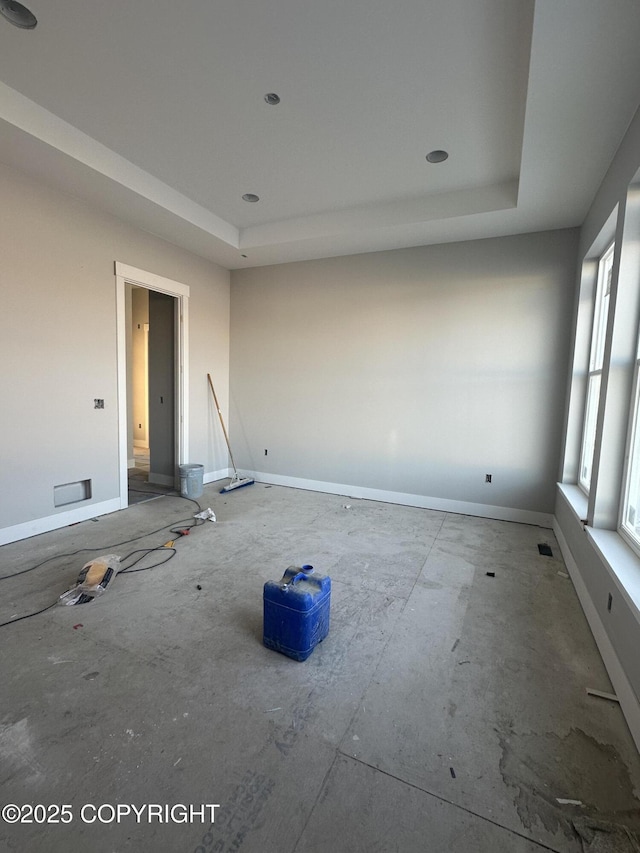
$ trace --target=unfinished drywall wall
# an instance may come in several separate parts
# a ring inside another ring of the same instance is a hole
[[[4,320],[0,342],[3,401],[0,542],[38,531],[38,522],[63,511],[54,507],[54,486],[90,479],[92,496],[86,506],[106,509],[119,497],[115,260],[189,285],[190,289],[190,460],[204,464],[206,473],[227,464],[212,436],[212,424],[206,377],[207,371],[216,373],[221,403],[226,412],[228,397],[229,273],[217,266],[98,211],[54,189],[50,189],[12,169],[0,166],[0,194],[4,214],[0,231]],[[104,399],[104,409],[94,409],[94,399]]]
[[[388,495],[412,495],[484,507],[491,506],[544,514],[553,510],[560,444],[577,239],[574,229],[260,268],[233,272],[231,296],[231,425],[237,464],[267,477],[284,477],[377,490]]]

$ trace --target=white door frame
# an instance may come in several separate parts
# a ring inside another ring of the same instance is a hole
[[[174,296],[178,301],[178,317],[176,343],[177,359],[176,396],[176,451],[176,465],[183,464],[189,459],[188,437],[189,433],[188,400],[189,375],[188,370],[188,309],[190,288],[183,284],[116,261],[115,265],[116,291],[117,367],[120,489],[120,508],[128,507],[128,419],[129,415],[127,403],[126,293],[126,283]]]

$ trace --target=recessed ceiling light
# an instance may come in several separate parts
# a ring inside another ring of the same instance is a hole
[[[251,193],[247,193],[242,196],[242,199],[246,202],[255,203],[259,201],[260,200],[258,195]]]
[[[24,29],[34,29],[37,24],[37,19],[29,9],[14,0],[1,0],[0,5],[0,14],[7,20],[15,26]]]
[[[265,102],[270,105],[276,105],[280,103],[280,97],[275,93],[267,93],[264,97]]]
[[[427,161],[431,163],[439,163],[443,162],[448,159],[448,152],[441,150],[434,150],[429,153],[426,156]]]

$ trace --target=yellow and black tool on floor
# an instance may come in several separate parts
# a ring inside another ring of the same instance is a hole
[[[240,476],[237,470],[233,456],[228,435],[213,385],[210,374],[207,374],[208,382],[213,396],[214,404],[218,414],[224,435],[234,472],[230,482],[219,491],[225,493],[233,490],[239,488],[253,484],[255,481],[248,477],[244,477]]]

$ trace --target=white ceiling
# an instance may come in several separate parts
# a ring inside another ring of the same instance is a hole
[[[107,4],[73,0],[23,0],[40,21],[34,31],[19,30],[0,18],[0,160],[230,268],[579,225],[640,100],[640,4],[635,0],[350,0],[183,0],[111,0]],[[447,149],[450,159],[435,166],[424,159],[431,149]],[[269,107],[263,97],[276,91],[282,103]],[[242,202],[244,192],[261,196],[257,204]]]

